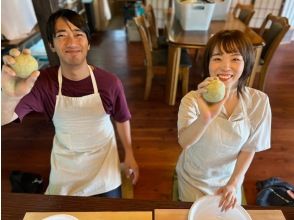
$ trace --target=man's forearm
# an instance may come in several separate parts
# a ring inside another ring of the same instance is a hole
[[[16,114],[14,114],[15,109],[17,105],[21,99],[22,98],[16,97],[11,97],[7,96],[4,92],[1,92],[1,125],[3,125],[7,124],[11,122],[17,118]]]
[[[121,140],[124,150],[126,154],[126,155],[131,154],[133,154],[133,152],[131,140],[130,125],[129,121],[127,121],[122,123],[116,122],[116,126],[120,140]]]

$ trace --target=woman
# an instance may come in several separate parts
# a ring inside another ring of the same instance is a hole
[[[206,79],[198,85],[198,89],[187,94],[182,100],[179,108],[178,119],[178,134],[179,142],[183,149],[178,161],[176,169],[178,177],[179,191],[179,198],[183,201],[194,201],[205,195],[221,194],[221,199],[219,206],[224,210],[234,207],[236,203],[241,203],[241,186],[245,175],[253,159],[255,152],[261,151],[270,148],[271,111],[268,96],[260,91],[245,86],[247,80],[252,70],[254,59],[254,53],[253,48],[249,40],[244,36],[242,32],[235,30],[225,30],[214,35],[208,42],[204,55],[204,72]],[[217,103],[208,103],[203,99],[202,94],[206,92],[206,86],[216,77],[225,84],[226,92],[224,99]]]

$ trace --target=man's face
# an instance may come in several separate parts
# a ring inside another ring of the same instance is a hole
[[[86,60],[87,53],[89,49],[89,43],[86,34],[81,30],[77,27],[68,21],[61,18],[58,18],[55,25],[55,36],[53,40],[53,46],[52,50],[58,54],[61,64],[70,65],[80,65],[87,61]]]

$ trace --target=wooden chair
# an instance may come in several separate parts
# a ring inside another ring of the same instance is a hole
[[[233,15],[240,20],[245,24],[248,25],[255,12],[254,10],[254,6],[251,4],[243,4],[237,3],[233,11]]]
[[[120,163],[121,176],[122,180],[121,189],[122,194],[122,198],[127,199],[133,199],[134,197],[133,187],[131,179],[128,179],[125,174],[124,169],[125,165],[122,161],[122,163]]]
[[[144,99],[148,100],[150,93],[152,84],[152,80],[157,69],[158,68],[167,67],[168,61],[168,49],[162,49],[154,50],[152,47],[151,39],[149,31],[146,25],[146,22],[144,16],[139,16],[134,18],[134,19],[139,31],[143,45],[145,54],[146,76],[145,90]],[[188,92],[189,74],[189,70],[192,65],[192,63],[187,52],[183,51],[181,54],[180,67],[180,74],[179,79],[182,79],[182,91],[183,95]]]
[[[254,6],[251,4],[243,4],[237,3],[233,11],[233,15],[240,20],[245,24],[248,25],[255,12],[254,10]],[[194,60],[197,61],[199,58],[199,50],[201,49],[196,49],[195,52],[194,56]]]
[[[148,27],[150,34],[152,45],[153,48],[156,49],[161,48],[168,47],[168,44],[166,36],[162,35],[159,35],[159,31],[157,26],[156,19],[153,7],[151,4],[148,4],[145,8],[145,15],[148,22]]]
[[[268,67],[275,52],[283,38],[289,29],[290,27],[288,20],[286,17],[275,16],[270,13],[267,16],[263,22],[259,30],[257,30],[258,34],[264,39],[265,43],[265,45],[262,51],[260,60],[259,65],[257,71],[259,77],[258,78],[258,85],[255,87],[258,89],[264,91],[265,87],[266,74],[268,70]],[[270,25],[268,29],[267,28],[270,23]]]

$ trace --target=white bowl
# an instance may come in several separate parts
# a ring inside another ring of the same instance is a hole
[[[49,216],[41,220],[78,220],[78,218],[74,217],[74,216],[66,214],[54,214],[56,215]]]
[[[200,199],[194,202],[192,206],[189,211],[188,220],[252,220],[250,216],[247,212],[242,206],[238,205],[236,205],[234,209],[229,209],[229,210],[225,212],[221,212],[221,208],[218,207],[220,200],[220,196],[205,196]]]

